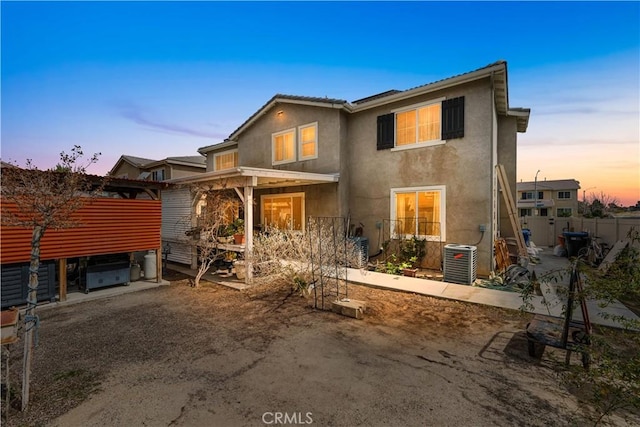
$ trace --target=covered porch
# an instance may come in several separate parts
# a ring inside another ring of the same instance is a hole
[[[324,174],[304,172],[246,167],[237,167],[232,169],[204,173],[194,176],[178,178],[166,181],[172,184],[180,186],[197,186],[208,191],[227,190],[233,190],[241,200],[244,212],[244,222],[246,226],[245,241],[244,245],[219,244],[220,249],[242,252],[249,254],[253,248],[253,229],[256,224],[255,219],[255,192],[259,190],[265,190],[298,187],[304,187],[313,185],[339,183],[339,173]],[[244,283],[251,283],[253,270],[248,256],[247,261],[247,272]],[[198,202],[192,200],[192,207]]]

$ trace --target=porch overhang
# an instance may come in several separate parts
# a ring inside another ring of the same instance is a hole
[[[303,186],[316,184],[335,183],[339,182],[339,173],[329,174],[324,174],[270,169],[247,167],[236,167],[236,168],[220,171],[208,172],[191,176],[172,179],[165,181],[176,185],[189,185],[194,184],[205,185],[210,184],[211,189],[237,188],[244,187],[251,187],[259,189],[268,188],[278,188],[296,186]]]

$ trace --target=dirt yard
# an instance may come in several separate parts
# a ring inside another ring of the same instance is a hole
[[[338,426],[417,425],[446,426],[580,425],[583,412],[577,405],[577,398],[559,384],[554,358],[563,359],[563,354],[546,351],[541,360],[529,358],[523,330],[528,318],[515,312],[395,292],[350,285],[350,297],[366,301],[369,307],[362,321],[312,309],[305,298],[286,294],[252,295],[211,284],[192,289],[186,280],[176,280],[169,286],[76,305],[41,311],[40,342],[35,354],[30,407],[26,413],[18,412],[19,397],[15,396],[8,426],[227,426],[300,425]],[[12,351],[13,385],[20,385],[22,345],[17,344]]]

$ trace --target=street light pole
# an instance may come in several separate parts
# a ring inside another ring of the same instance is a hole
[[[533,216],[537,216],[537,201],[538,197],[537,188],[537,176],[540,171],[539,169],[536,173],[534,181],[534,205]]]

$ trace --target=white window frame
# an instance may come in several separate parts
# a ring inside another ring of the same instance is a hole
[[[296,162],[297,158],[297,128],[292,128],[277,132],[272,134],[272,165],[278,165],[291,163]],[[276,138],[281,135],[287,134],[292,132],[293,138],[293,158],[291,159],[276,161],[275,156],[275,152],[276,152],[275,148]]]
[[[306,206],[305,192],[297,192],[295,193],[274,193],[262,195],[260,197],[260,212],[263,219],[264,217],[264,205],[265,199],[280,198],[289,197],[293,199],[295,197],[301,197],[301,230],[293,230],[291,231],[304,233],[306,229],[306,214],[305,212]]]
[[[397,151],[441,145],[445,144],[447,141],[442,139],[442,101],[446,100],[445,96],[440,98],[434,99],[421,103],[397,109],[391,111],[394,115],[394,147],[390,151]],[[440,105],[440,129],[438,133],[438,139],[431,140],[422,142],[418,142],[418,135],[419,129],[417,117],[416,118],[416,142],[417,143],[399,146],[397,144],[397,113],[403,113],[414,110],[417,116],[417,110],[424,107],[428,106],[438,104]]]
[[[419,192],[440,192],[440,236],[419,235],[429,241],[435,241],[437,240],[446,241],[446,185],[437,185],[435,186],[408,187],[398,188],[391,188],[390,193],[390,228],[391,226],[390,235],[394,237],[400,237],[409,238],[414,235],[405,235],[399,236],[393,230],[396,219],[396,193]],[[416,220],[416,227],[418,223]]]
[[[161,168],[155,169],[151,171],[151,175],[152,181],[162,181],[166,179],[167,179],[165,171],[165,167]],[[160,171],[162,174],[162,179],[157,179],[157,176]]]
[[[559,200],[568,200],[572,199],[571,191],[558,191],[557,195]],[[564,194],[568,194],[568,197],[562,197],[560,196],[562,195],[564,196]]]
[[[233,167],[232,168],[222,169],[217,169],[216,166],[216,159],[221,156],[233,153],[238,153],[238,149],[230,149],[232,150],[221,151],[223,152],[218,152],[214,154],[213,165],[213,170],[216,171],[226,170],[233,169]],[[236,167],[239,165],[235,165],[237,166],[233,166]]]
[[[298,160],[301,161],[314,159],[318,158],[318,122],[314,122],[304,125],[298,126]],[[311,128],[309,127],[313,127],[315,132],[315,138],[314,142],[315,148],[315,154],[312,156],[303,156],[302,143],[302,130],[306,128]]]

